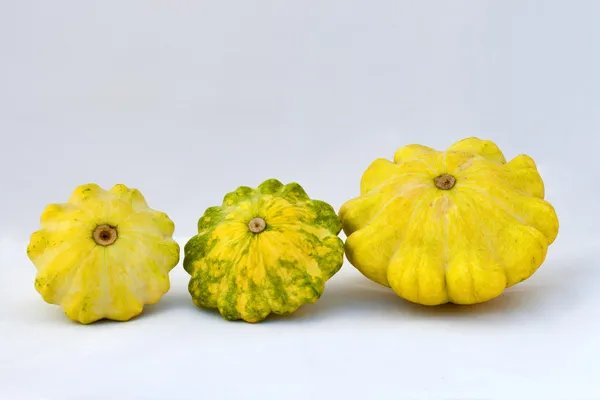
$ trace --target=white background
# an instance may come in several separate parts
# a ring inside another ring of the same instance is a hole
[[[322,399],[600,399],[600,266],[598,261],[600,174],[600,1],[360,1],[18,1],[0,1],[0,330],[0,399]],[[311,197],[328,201],[336,208],[358,194],[359,177],[373,159],[391,156],[400,145],[419,143],[442,149],[469,135],[494,140],[510,159],[523,152],[535,158],[546,184],[547,198],[558,212],[562,229],[542,268],[531,278],[491,302],[477,306],[425,308],[411,305],[359,275],[348,262],[330,282],[321,300],[284,319],[278,317],[257,325],[225,322],[218,314],[198,310],[187,295],[187,277],[180,264],[173,272],[172,291],[136,321],[82,326],[69,322],[59,308],[45,304],[32,286],[35,272],[24,251],[46,204],[66,201],[75,186],[93,181],[107,188],[118,182],[140,189],[152,207],[167,212],[176,223],[176,236],[182,245],[193,233],[201,213],[239,185],[255,186],[268,177],[300,182]]]

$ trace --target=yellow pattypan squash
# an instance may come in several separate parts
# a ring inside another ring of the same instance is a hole
[[[446,151],[438,151],[422,145],[409,145],[401,148],[395,153],[393,162],[383,159],[374,160],[361,178],[360,196],[345,203],[338,212],[347,238],[345,249],[348,260],[366,277],[382,285],[390,287],[400,296],[412,302],[428,305],[447,303],[470,304],[487,301],[500,295],[504,289],[529,278],[545,260],[548,247],[557,238],[558,220],[554,208],[544,198],[544,185],[533,160],[528,155],[520,155],[508,162],[494,142],[469,137],[454,144]]]
[[[170,287],[169,272],[177,265],[180,255],[180,247],[172,238],[174,224],[164,213],[150,209],[140,191],[119,184],[107,191],[94,184],[77,187],[66,204],[52,204],[47,206],[41,217],[41,230],[32,234],[27,250],[27,254],[37,269],[35,288],[47,303],[60,305],[71,320],[86,324],[103,318],[122,321],[128,320],[140,314],[145,304],[157,303]]]

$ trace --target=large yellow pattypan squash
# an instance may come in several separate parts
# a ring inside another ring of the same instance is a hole
[[[345,248],[348,259],[360,272],[373,281],[392,288],[398,295],[412,302],[428,305],[447,303],[470,304],[487,301],[501,294],[503,290],[530,277],[545,260],[548,247],[557,238],[558,220],[554,208],[544,198],[544,185],[534,162],[529,156],[519,155],[507,163],[502,152],[493,142],[469,137],[454,144],[446,151],[438,151],[422,145],[409,145],[401,148],[395,153],[393,162],[383,159],[375,160],[363,175],[360,186],[360,196],[345,203],[339,212],[347,238]]]
[[[35,288],[47,303],[60,305],[70,319],[86,324],[103,318],[122,321],[128,320],[141,313],[144,305],[156,303],[170,288],[169,271],[177,265],[180,255],[180,247],[172,238],[174,224],[164,213],[150,209],[140,191],[119,184],[107,191],[94,184],[77,187],[66,204],[50,204],[41,215],[41,230],[32,234],[27,250],[28,255],[37,269]]]

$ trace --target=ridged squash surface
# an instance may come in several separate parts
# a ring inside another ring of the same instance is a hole
[[[41,229],[32,234],[27,249],[27,254],[37,269],[35,288],[46,302],[61,306],[69,319],[86,324],[102,319],[126,321],[140,314],[145,304],[156,304],[170,288],[169,273],[179,262],[180,247],[172,238],[174,224],[165,213],[151,209],[140,192],[121,184],[116,185],[107,191],[96,184],[87,184],[76,188],[67,203],[48,205],[41,216]]]
[[[271,313],[284,315],[294,312],[299,306],[317,301],[323,293],[325,284],[340,268],[343,262],[343,241],[337,236],[343,227],[334,209],[327,203],[309,198],[301,186],[295,182],[285,185],[275,179],[268,179],[255,189],[243,186],[225,196],[222,205],[208,208],[198,222],[198,233],[185,246],[184,268],[190,274],[189,291],[194,302],[198,307],[218,309],[225,319],[252,322],[262,321]]]
[[[508,162],[495,142],[468,137],[456,143],[444,152],[421,145],[409,145],[401,148],[395,153],[393,161],[379,159],[373,162],[363,175],[360,185],[360,196],[345,203],[338,211],[347,237],[345,249],[348,260],[364,275],[377,283],[390,287],[400,296],[412,302],[430,305],[446,303],[469,304],[484,302],[500,295],[505,289],[531,277],[544,261],[549,247],[557,237],[559,222],[553,206],[544,199],[544,184],[533,159],[521,154]]]

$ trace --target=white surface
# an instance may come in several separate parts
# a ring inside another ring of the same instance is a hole
[[[511,289],[495,300],[472,307],[447,306],[427,309],[401,300],[390,291],[363,278],[348,264],[330,281],[322,298],[287,318],[275,318],[256,325],[225,321],[216,313],[196,309],[187,293],[187,275],[181,267],[174,270],[172,289],[161,302],[136,319],[126,323],[103,322],[85,327],[68,321],[59,308],[44,304],[33,289],[34,270],[23,251],[25,243],[4,241],[0,248],[0,266],[11,274],[10,281],[0,280],[2,344],[0,375],[0,398],[70,400],[91,399],[310,399],[315,398],[386,399],[481,399],[576,400],[600,398],[598,355],[600,351],[600,272],[597,261],[598,243],[560,245],[549,260],[531,279]]]
[[[190,1],[17,1],[0,1],[0,238],[0,398],[5,399],[297,399],[319,398],[370,399],[600,399],[600,364],[598,225],[600,118],[600,3],[596,1],[313,1],[196,2]],[[24,254],[28,236],[38,228],[39,215],[48,203],[65,201],[77,185],[94,181],[107,188],[119,182],[140,189],[152,207],[168,213],[176,223],[176,236],[188,239],[203,211],[239,185],[256,185],[270,177],[302,183],[310,196],[330,202],[336,208],[357,194],[360,175],[374,158],[391,156],[402,144],[419,143],[442,149],[469,135],[495,140],[509,159],[523,152],[535,158],[561,222],[560,234],[538,274],[491,303],[469,308],[447,307],[428,309],[412,306],[365,279],[348,264],[331,281],[322,299],[289,318],[252,326],[226,322],[217,315],[196,310],[186,293],[186,276],[180,265],[173,273],[173,289],[140,319],[123,324],[102,323],[84,327],[69,323],[58,308],[44,304],[33,288],[34,269]]]

